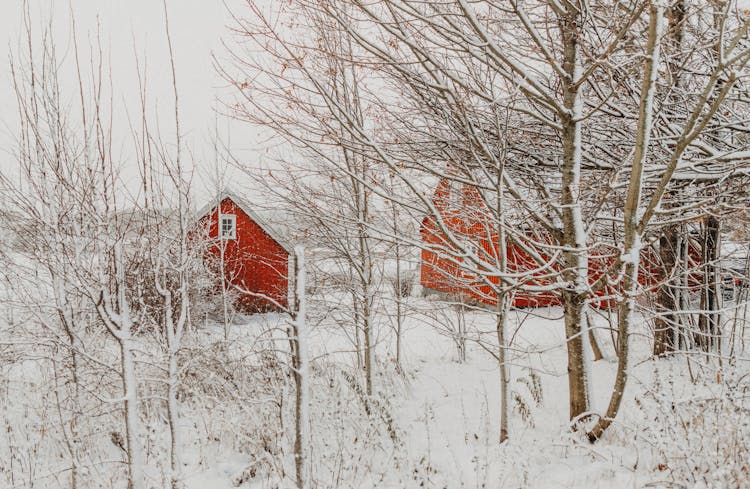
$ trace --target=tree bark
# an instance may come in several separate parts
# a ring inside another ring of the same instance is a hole
[[[292,351],[292,358],[293,376],[295,384],[295,431],[294,452],[296,483],[298,489],[309,489],[309,463],[308,459],[309,439],[309,404],[308,397],[309,393],[308,378],[309,373],[307,353],[306,334],[306,313],[305,280],[304,249],[297,247],[294,254],[295,301],[291,325],[290,340]]]
[[[638,289],[638,274],[642,245],[643,223],[640,216],[643,177],[652,127],[653,102],[660,57],[660,25],[662,21],[664,7],[660,3],[651,2],[649,7],[649,20],[648,41],[639,106],[639,114],[634,151],[625,204],[623,221],[624,237],[622,253],[618,260],[618,268],[623,269],[622,296],[618,306],[618,363],[615,381],[605,415],[599,419],[588,435],[591,442],[598,440],[618,414],[622,401],[629,374],[629,347],[630,331],[635,310],[635,300]]]
[[[396,353],[395,358],[396,368],[398,372],[402,372],[401,359],[401,347],[403,319],[403,308],[402,301],[404,294],[401,273],[401,259],[402,261],[398,224],[398,206],[392,201],[393,232],[395,240],[394,255],[396,267],[395,289],[396,303]]]
[[[128,489],[143,489],[144,483],[138,438],[139,430],[139,422],[137,386],[132,341],[127,337],[128,331],[123,338],[119,340],[124,397],[125,425],[127,447]]]
[[[677,313],[680,307],[679,295],[681,290],[675,286],[674,277],[679,264],[681,255],[680,242],[680,225],[674,224],[667,227],[660,238],[659,252],[664,282],[660,285],[657,295],[657,315],[655,323],[653,356],[662,356],[675,351],[678,347],[679,329],[679,317]],[[668,64],[672,80],[672,90],[679,95],[680,79],[680,74],[683,68],[681,55],[684,35],[683,29],[686,12],[685,0],[676,0],[667,9],[668,28],[665,43],[665,49],[670,55]],[[672,103],[678,103],[677,96],[672,96]]]
[[[499,442],[503,443],[509,438],[509,401],[508,396],[509,372],[507,354],[507,340],[506,336],[508,311],[508,300],[505,294],[500,294],[498,298],[497,315],[497,332],[499,348],[498,351],[498,358],[500,370],[501,403],[500,424],[500,431]]]
[[[560,19],[564,53],[563,69],[567,75],[563,80],[562,86],[564,105],[568,112],[562,115],[562,184],[561,201],[563,228],[563,280],[570,285],[562,293],[568,356],[569,400],[569,416],[572,421],[589,410],[588,382],[585,361],[584,342],[588,342],[588,336],[584,333],[586,300],[588,292],[588,259],[582,211],[579,199],[582,150],[581,123],[579,119],[581,108],[579,87],[575,82],[580,73],[578,37],[580,33],[581,14],[577,7],[568,3],[568,10]]]
[[[594,361],[603,360],[604,356],[600,346],[590,319],[589,317],[587,320],[588,325],[589,339],[594,357],[593,356]]]
[[[719,346],[720,337],[719,332],[720,315],[719,308],[719,268],[718,263],[720,239],[720,220],[712,215],[706,219],[702,244],[703,280],[701,291],[701,312],[699,318],[699,332],[698,343],[706,352]]]
[[[655,321],[653,356],[662,356],[675,351],[677,347],[675,341],[679,336],[679,324],[677,312],[679,305],[678,295],[679,291],[674,282],[681,250],[678,226],[670,226],[665,229],[660,238],[659,250],[662,273],[662,281],[657,294],[657,316]]]

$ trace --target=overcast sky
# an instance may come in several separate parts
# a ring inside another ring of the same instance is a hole
[[[263,142],[251,127],[216,116],[216,99],[229,100],[225,84],[212,67],[211,53],[224,60],[226,54],[221,39],[232,42],[228,29],[232,22],[225,3],[241,14],[245,0],[167,0],[178,75],[182,128],[186,143],[193,153],[197,168],[194,187],[197,200],[205,200],[214,190],[212,181],[214,155],[212,140],[216,127],[223,142],[229,141],[235,157],[253,166],[257,165],[266,154]],[[110,53],[115,89],[115,121],[127,125],[128,115],[138,115],[137,80],[135,66],[135,53],[147,58],[149,69],[149,88],[150,98],[164,130],[168,130],[172,121],[171,80],[168,65],[162,0],[28,0],[32,16],[32,26],[38,38],[45,20],[52,20],[59,56],[70,61],[71,36],[70,31],[71,7],[76,20],[79,43],[85,46],[89,39],[95,39],[98,24],[106,53]],[[0,168],[10,168],[17,124],[16,107],[8,66],[8,55],[17,53],[22,34],[22,0],[0,0],[0,36],[2,55],[0,59]],[[124,162],[130,157],[127,126],[119,126],[116,153]],[[236,172],[230,172],[229,181],[234,191],[243,192],[245,179]],[[137,174],[132,166],[125,178],[135,179]],[[741,5],[750,6],[750,0],[739,0]]]
[[[167,130],[172,122],[171,78],[167,64],[168,54],[164,25],[164,12],[161,0],[29,0],[33,27],[38,38],[45,19],[52,22],[59,56],[71,60],[71,2],[79,41],[83,45],[94,39],[99,24],[105,51],[110,52],[115,90],[115,118],[124,124],[128,118],[138,114],[137,83],[134,53],[147,57],[150,78],[148,83],[151,101],[159,114],[160,124]],[[211,52],[223,57],[222,38],[230,38],[227,28],[231,21],[223,0],[168,0],[168,10],[177,67],[183,130],[188,145],[193,152],[200,168],[196,188],[200,198],[205,198],[210,186],[208,179],[214,157],[212,139],[216,124],[215,107],[217,97],[226,96],[225,84],[212,67]],[[0,64],[0,163],[5,169],[9,164],[17,125],[16,108],[8,66],[8,55],[17,53],[22,34],[22,0],[0,0],[0,32],[3,53]],[[255,143],[252,128],[234,123],[232,127],[232,143],[245,158],[253,158]],[[124,135],[115,153],[128,158],[128,143]],[[228,121],[219,117],[219,131],[224,138],[228,130]],[[230,5],[241,5],[242,0],[230,0]]]

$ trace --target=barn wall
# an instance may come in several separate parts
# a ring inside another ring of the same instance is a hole
[[[448,258],[445,253],[438,253],[433,250],[444,249],[449,252],[453,247],[442,233],[435,219],[428,217],[423,220],[421,233],[423,242],[429,246],[422,251],[421,282],[423,287],[444,293],[463,297],[467,299],[491,305],[497,304],[497,297],[490,286],[484,280],[465,273],[460,265],[461,259]],[[481,247],[484,251],[479,255],[487,257],[488,261],[496,261],[498,256],[498,237],[494,229],[489,225],[486,210],[477,189],[469,186],[459,186],[460,196],[451,196],[450,184],[447,179],[441,179],[434,193],[433,202],[446,227],[463,240]],[[514,273],[532,271],[524,279],[526,285],[541,286],[549,285],[553,279],[547,276],[549,272],[533,271],[537,267],[532,257],[518,246],[509,246],[507,250],[507,260],[509,272]],[[534,293],[519,290],[514,293],[513,302],[514,307],[539,307],[560,304],[558,295],[551,292],[540,292]],[[492,283],[498,283],[498,278],[489,278]]]
[[[497,297],[491,286],[482,279],[465,272],[460,265],[463,259],[449,258],[446,253],[439,253],[428,248],[438,249],[442,248],[448,250],[452,249],[433,221],[426,219],[422,229],[422,241],[430,246],[422,250],[421,285],[425,288],[452,295],[460,296],[466,299],[492,305],[496,304]],[[547,276],[548,272],[532,271],[536,267],[531,256],[518,246],[508,246],[507,251],[508,272],[513,273],[530,272],[524,279],[525,284],[531,286],[545,286],[552,283],[552,279]],[[456,233],[470,241],[479,245],[483,250],[479,256],[486,256],[491,261],[495,261],[499,255],[496,235],[487,236],[486,230],[468,228]],[[513,294],[513,307],[541,307],[560,304],[558,295],[551,292],[530,292],[519,290]],[[498,284],[498,279],[490,276],[489,281],[494,284]],[[451,220],[445,224],[452,226],[458,223]]]
[[[460,296],[491,305],[496,304],[497,296],[482,279],[467,274],[460,265],[463,259],[447,256],[449,251],[453,248],[431,220],[426,218],[422,227],[422,242],[428,246],[422,250],[421,285],[426,288],[448,294]],[[524,274],[527,276],[517,278],[523,285],[532,287],[549,286],[557,279],[553,276],[559,272],[558,265],[547,271],[539,271],[537,262],[520,246],[512,244],[507,247],[508,272],[512,274]],[[660,282],[663,274],[656,255],[652,248],[645,248],[642,253],[642,259],[638,279],[641,286],[648,292],[654,291]],[[589,283],[593,285],[605,274],[611,275],[610,270],[615,264],[617,249],[602,246],[593,252],[589,259]],[[513,307],[539,307],[561,305],[561,300],[558,292],[535,292],[523,290],[516,290],[513,297]],[[485,233],[474,234],[474,230],[470,228],[459,231],[453,229],[454,233],[467,241],[479,243],[487,257],[493,257],[488,261],[494,261],[499,254],[497,247],[497,236],[493,235],[488,239]],[[612,309],[615,304],[616,288],[606,283],[596,290],[591,305],[601,309]],[[446,250],[443,254],[435,251],[441,248]],[[545,252],[537,251],[546,260]],[[452,222],[448,220],[445,224],[452,226]],[[492,283],[497,283],[497,279],[491,278]]]
[[[468,275],[460,264],[463,259],[446,256],[455,249],[442,232],[434,216],[423,219],[421,232],[422,242],[427,245],[422,251],[422,261],[420,277],[421,285],[428,289],[491,305],[497,304],[497,297],[491,287],[479,278]],[[488,261],[497,261],[498,251],[498,236],[487,223],[492,222],[486,217],[483,202],[474,187],[462,187],[460,199],[450,195],[451,190],[447,179],[442,179],[434,193],[433,202],[445,226],[462,241],[480,246],[485,251],[479,255],[486,257]],[[555,275],[560,269],[556,266],[549,270],[538,270],[538,263],[519,244],[509,244],[507,250],[508,272],[516,274],[526,274],[522,279],[525,286],[550,286],[556,279]],[[657,255],[651,247],[643,249],[638,281],[646,291],[655,290],[664,275]],[[594,284],[614,267],[619,251],[615,248],[601,245],[592,251],[589,261],[589,283]],[[558,305],[562,302],[558,292],[533,292],[518,290],[514,292],[513,306],[518,307],[538,307]],[[592,306],[606,310],[614,307],[617,290],[609,284],[605,284],[596,290]],[[537,253],[545,259],[549,258],[541,249]],[[490,279],[496,284],[498,279]]]

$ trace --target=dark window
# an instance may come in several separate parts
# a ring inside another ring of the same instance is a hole
[[[222,239],[236,239],[236,216],[229,214],[225,214],[220,216],[220,235]]]

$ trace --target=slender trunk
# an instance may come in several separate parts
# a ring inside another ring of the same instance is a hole
[[[177,357],[176,352],[170,351],[168,374],[169,379],[168,386],[168,416],[170,431],[170,449],[171,489],[178,489],[181,485],[181,468],[179,456],[179,440],[180,442],[179,430],[177,400],[176,392],[177,390]]]
[[[719,265],[718,267],[720,223],[716,216],[708,216],[705,224],[702,250],[703,270],[703,284],[701,290],[701,312],[699,318],[699,343],[706,352],[720,347],[720,336],[719,327],[720,319],[718,286],[719,288]]]
[[[368,287],[363,304],[363,318],[362,318],[364,342],[364,364],[366,380],[366,392],[368,396],[372,396],[373,391],[372,372],[372,346],[371,323],[371,313],[369,301],[369,287]]]
[[[364,358],[365,380],[367,396],[371,396],[373,391],[372,373],[373,354],[372,335],[373,279],[373,267],[368,226],[370,221],[369,206],[369,193],[362,182],[366,181],[368,174],[367,168],[364,162],[354,160],[349,153],[344,152],[348,162],[347,167],[358,172],[359,178],[351,178],[355,208],[357,213],[356,232],[358,278],[361,291],[361,317],[364,346]]]
[[[624,232],[623,250],[618,262],[619,268],[623,270],[622,292],[623,296],[618,307],[618,363],[615,381],[605,415],[599,419],[587,436],[592,442],[598,440],[618,414],[629,375],[629,343],[638,286],[638,274],[642,247],[641,240],[640,202],[642,193],[642,182],[652,126],[653,101],[660,56],[660,28],[664,7],[656,2],[651,2],[649,10],[649,28],[647,54],[645,62],[639,107],[639,115],[633,159],[625,203],[623,224]]]
[[[130,308],[125,291],[125,269],[122,246],[122,242],[114,242],[111,247],[114,264],[114,282],[116,286],[115,296],[116,304],[116,313],[100,301],[98,305],[101,317],[108,322],[108,329],[119,343],[121,356],[121,372],[123,384],[123,392],[127,449],[128,489],[144,489],[145,483],[142,466],[141,450],[139,442],[140,420],[138,401],[138,391],[132,334],[134,325],[130,313]]]
[[[124,397],[125,421],[127,447],[128,485],[128,489],[144,489],[144,480],[141,462],[141,454],[138,437],[139,433],[139,422],[137,386],[132,340],[128,338],[129,332],[125,332],[119,342],[121,357],[121,363]]]
[[[655,323],[653,355],[662,356],[673,352],[678,348],[679,328],[679,290],[674,280],[681,256],[680,241],[680,225],[671,225],[664,230],[660,240],[659,250],[663,279],[657,294],[657,317]],[[668,28],[664,47],[670,54],[668,64],[669,70],[672,77],[672,91],[674,95],[669,99],[670,105],[677,106],[680,102],[678,96],[681,83],[682,59],[684,23],[686,11],[685,0],[675,0],[668,8],[667,12]]]
[[[72,309],[65,290],[65,281],[58,276],[54,280],[55,295],[58,314],[68,342],[68,349],[70,357],[70,363],[69,367],[73,389],[70,427],[69,431],[63,426],[63,432],[66,444],[71,460],[71,489],[77,489],[79,471],[78,448],[81,442],[77,432],[78,418],[81,408],[78,353],[77,352],[78,344],[74,330],[75,322]],[[59,395],[56,390],[58,409],[61,409]],[[60,257],[61,251],[57,247],[56,251]],[[57,384],[57,373],[55,373],[55,379]],[[60,416],[62,421],[62,412]]]
[[[179,346],[179,340],[175,333],[175,327],[172,309],[172,302],[170,292],[167,291],[165,295],[165,326],[167,339],[168,359],[167,400],[167,415],[170,432],[170,485],[171,489],[178,489],[181,485],[181,469],[179,457],[179,446],[180,442],[179,429],[179,416],[176,396],[178,377],[178,368],[177,357]]]
[[[593,354],[594,355],[593,360],[596,361],[602,360],[604,357],[593,327],[590,317],[587,317],[588,330],[589,334],[589,341],[591,345]]]
[[[362,294],[361,301],[361,314],[364,354],[365,383],[367,395],[371,397],[373,390],[373,378],[372,311],[374,301],[373,280],[372,276],[373,268],[370,239],[368,227],[370,223],[368,180],[370,178],[367,160],[345,148],[343,155],[345,164],[350,176],[353,203],[356,213],[356,228],[358,263],[358,276]],[[358,124],[363,124],[364,119],[359,96],[359,88],[358,79],[352,66],[344,66],[338,65],[333,72],[342,77],[334,81],[333,85],[340,100],[351,108],[352,112]],[[346,44],[342,44],[335,49],[343,48],[346,53],[351,53],[351,40]]]
[[[720,221],[715,215],[708,215],[705,222],[702,246],[703,283],[701,290],[701,312],[699,318],[699,334],[700,344],[704,351],[715,351],[720,353],[721,346],[719,326],[720,321],[719,304],[720,295],[718,291],[719,283],[719,270],[718,263],[720,239]],[[711,3],[713,18],[713,27],[716,32],[721,32],[722,27],[723,11],[727,4],[726,0],[716,0]],[[708,132],[713,144],[720,147],[723,139],[727,137],[726,130],[716,128]],[[714,55],[721,60],[722,54],[721,36],[714,46]],[[717,81],[717,89],[722,89],[726,84],[726,78],[721,76]],[[722,358],[718,356],[720,363]]]
[[[675,340],[678,336],[678,316],[676,312],[678,308],[678,291],[674,284],[680,251],[679,226],[670,226],[661,234],[659,250],[662,272],[662,282],[657,293],[657,316],[655,321],[654,340],[654,347],[653,352],[654,356],[662,356],[675,351],[677,347]]]
[[[501,403],[500,410],[500,433],[499,442],[503,443],[509,438],[509,405],[508,386],[510,376],[507,355],[507,323],[509,302],[505,293],[498,296],[497,313],[497,332],[499,348],[498,351],[498,358],[500,370]]]
[[[615,418],[619,410],[627,382],[629,367],[629,343],[630,335],[629,330],[632,323],[632,318],[635,308],[635,295],[637,287],[638,257],[634,261],[628,262],[625,266],[625,275],[623,279],[623,289],[626,296],[618,306],[618,321],[619,331],[617,339],[618,345],[618,363],[615,381],[609,403],[604,417],[600,418],[592,430],[588,434],[589,440],[593,442],[599,439]]]
[[[353,310],[354,320],[355,345],[356,355],[356,361],[357,369],[359,370],[363,368],[362,351],[362,346],[360,336],[360,329],[361,316],[358,295],[356,290],[352,290],[351,294]]]
[[[366,224],[369,218],[367,196],[363,189],[358,184],[358,214],[359,219],[357,227],[358,237],[358,246],[360,273],[360,283],[362,291],[361,303],[362,325],[362,330],[364,342],[364,364],[367,396],[371,396],[373,392],[373,375],[372,315],[373,298],[372,281],[372,270],[373,266],[370,254],[370,244]]]
[[[689,254],[690,244],[690,240],[686,233],[682,232],[684,237],[681,241],[680,246],[680,260],[678,263],[678,271],[680,274],[680,289],[677,297],[679,310],[684,311],[689,310],[688,296],[687,292],[690,287],[690,259]],[[687,334],[689,330],[692,330],[691,321],[692,316],[681,314],[678,318],[680,327],[675,332],[678,336],[678,340],[674,342],[678,347],[686,350],[692,348],[693,344],[691,335]]]
[[[223,317],[223,331],[225,344],[228,340],[229,330],[229,310],[228,295],[227,280],[225,266],[225,252],[226,240],[221,239],[221,221],[219,216],[219,225],[218,234],[220,241],[219,245],[220,247],[220,274],[222,299]],[[218,211],[220,217],[220,206]]]
[[[466,329],[465,314],[464,297],[460,296],[457,296],[458,305],[455,307],[456,315],[456,328],[455,341],[457,346],[458,362],[462,364],[466,362]]]
[[[291,327],[292,331],[292,355],[293,374],[295,382],[295,433],[294,452],[296,479],[297,489],[305,489],[309,488],[308,475],[308,464],[307,453],[309,445],[309,407],[308,366],[306,336],[306,322],[305,277],[304,252],[302,248],[296,248],[294,260],[295,280],[295,305]]]
[[[571,291],[563,291],[563,304],[567,343],[569,388],[569,416],[572,421],[589,410],[589,392],[587,374],[585,363],[583,338],[587,338],[587,334],[583,331],[585,327],[585,296]]]
[[[394,236],[396,240],[395,245],[396,275],[395,281],[396,313],[396,356],[395,361],[397,371],[402,372],[401,361],[401,340],[402,324],[403,320],[402,315],[402,309],[403,287],[401,279],[401,255],[400,242],[398,238],[398,216],[396,204],[393,202],[393,226]]]
[[[567,75],[562,84],[564,105],[569,111],[561,116],[563,161],[562,166],[562,185],[561,200],[563,228],[562,239],[565,250],[563,254],[563,280],[570,285],[562,294],[567,345],[569,389],[569,416],[572,421],[589,410],[589,389],[585,362],[588,338],[585,329],[585,312],[588,293],[588,258],[581,206],[579,199],[582,150],[581,127],[581,96],[576,82],[580,72],[578,38],[581,28],[580,10],[571,4],[568,11],[560,20],[564,51],[563,69]]]
[[[78,375],[78,359],[75,350],[76,346],[72,336],[69,339],[69,346],[71,350],[71,376],[74,390],[69,435],[66,435],[66,440],[71,458],[71,489],[78,489],[78,448],[82,442],[77,432],[78,418],[81,411],[80,385]]]
[[[294,450],[295,466],[296,484],[299,489],[305,488],[305,456],[303,452],[304,443],[302,434],[305,428],[303,423],[304,413],[304,406],[303,408],[304,399],[302,394],[303,390],[303,380],[301,374],[295,374],[295,437]],[[294,366],[296,369],[300,368],[299,364],[295,362]],[[296,332],[296,327],[292,329]]]
[[[745,353],[745,344],[747,321],[744,319],[747,318],[748,311],[749,295],[747,286],[741,285],[736,299],[738,304],[742,304],[741,308],[737,308],[735,314],[735,318],[738,318],[740,323],[739,333],[737,334],[740,344],[737,354],[741,355]],[[750,255],[748,255],[745,260],[744,268],[742,278],[744,283],[750,275]]]
[[[78,452],[77,448],[80,442],[76,432],[78,403],[77,393],[74,395],[73,408],[71,411],[71,418],[68,423],[63,413],[62,401],[60,394],[61,389],[58,369],[56,360],[52,361],[55,386],[54,392],[55,396],[55,403],[59,422],[60,422],[64,442],[70,458],[70,484],[71,489],[78,489],[78,483],[79,468],[78,461]],[[77,392],[77,385],[74,386]],[[69,429],[65,426],[68,425]]]
[[[510,409],[509,394],[510,369],[508,359],[508,344],[507,325],[510,306],[509,290],[503,281],[499,279],[496,292],[497,298],[496,327],[498,339],[498,358],[500,373],[501,402],[500,409],[500,429],[499,442],[503,443],[510,437],[509,426],[509,413]],[[497,235],[497,247],[496,252],[500,275],[508,273],[508,247],[505,222],[506,206],[504,187],[505,159],[508,152],[504,151],[497,163],[497,178],[495,185],[497,196],[496,204],[497,226],[495,231]]]

